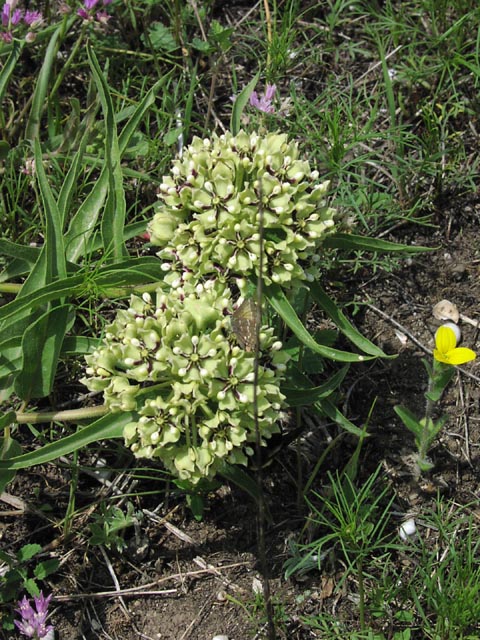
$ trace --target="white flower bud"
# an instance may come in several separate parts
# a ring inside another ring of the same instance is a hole
[[[443,326],[452,329],[455,335],[456,339],[456,345],[457,343],[457,346],[461,339],[461,331],[458,325],[453,322],[448,322],[443,324]]]

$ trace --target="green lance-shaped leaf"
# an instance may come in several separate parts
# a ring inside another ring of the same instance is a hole
[[[379,252],[398,252],[417,253],[429,251],[434,251],[437,249],[421,246],[407,245],[399,244],[379,239],[342,233],[333,233],[326,236],[323,242],[324,247],[331,248],[336,248],[346,250],[359,250]]]
[[[364,356],[327,347],[318,343],[314,340],[297,315],[282,289],[277,285],[271,285],[265,288],[265,297],[273,308],[302,343],[313,351],[328,359],[346,362],[359,362],[374,358],[372,356]]]
[[[358,437],[362,437],[365,435],[364,431],[356,426],[343,415],[336,405],[327,397],[316,403],[315,406],[321,414],[324,414],[346,431]]]
[[[246,106],[253,91],[258,82],[260,76],[260,72],[258,72],[243,90],[238,95],[235,99],[232,110],[230,126],[230,130],[233,135],[237,135],[241,128],[241,117],[245,107]]]
[[[424,427],[414,414],[408,409],[400,405],[394,406],[394,410],[399,417],[402,421],[407,429],[413,433],[416,438],[420,438],[424,430]]]
[[[63,339],[68,326],[69,311],[70,305],[63,305],[58,307],[54,307],[42,315],[28,327],[23,336],[22,345],[23,358],[21,371],[17,375],[14,386],[15,391],[20,398],[27,401],[33,398],[39,398],[47,396],[52,390]]]
[[[48,444],[34,451],[0,461],[0,474],[9,470],[17,470],[48,462],[76,451],[96,441],[105,439],[122,438],[124,426],[133,420],[137,419],[136,414],[129,412],[107,414],[86,427],[80,428],[76,433]]]
[[[299,372],[295,372],[294,376],[289,376],[289,382],[297,382],[304,385],[297,388],[281,386],[281,391],[286,397],[286,401],[289,407],[302,406],[306,406],[311,405],[331,395],[340,385],[349,369],[349,365],[346,365],[331,376],[322,385],[316,386],[308,386],[309,380]]]
[[[46,105],[46,95],[53,64],[56,58],[57,50],[57,41],[61,32],[63,31],[64,26],[60,25],[51,38],[45,54],[43,63],[39,74],[38,75],[33,97],[30,113],[26,128],[25,139],[33,141],[38,139],[42,113]]]
[[[81,295],[87,281],[85,273],[78,273],[47,285],[23,297],[19,297],[0,308],[0,330],[3,339],[8,326],[15,327],[20,318],[30,315],[30,311],[51,301],[65,297]],[[139,258],[129,258],[121,263],[113,265],[107,265],[87,275],[91,286],[95,286],[100,296],[103,289],[123,287],[124,295],[128,296],[128,287],[140,284],[157,282],[159,275],[159,263],[157,258],[151,255]]]
[[[67,259],[75,263],[86,251],[99,248],[98,242],[91,246],[91,239],[103,208],[109,185],[109,167],[105,165],[102,169],[98,179],[91,191],[73,217],[65,236],[65,243]],[[157,92],[168,78],[168,74],[162,78],[147,92],[122,130],[118,138],[119,154],[123,155],[131,139],[143,117],[154,101]],[[120,236],[126,239],[123,228]]]
[[[113,261],[118,263],[127,252],[123,239],[123,229],[125,224],[126,210],[126,205],[121,164],[121,158],[113,105],[108,85],[102,72],[95,54],[91,47],[86,47],[90,65],[97,88],[102,106],[105,122],[105,158],[108,175],[108,192],[102,220],[101,230],[104,248],[107,253],[112,252]]]
[[[397,357],[395,356],[388,356],[377,346],[372,343],[358,332],[358,331],[350,322],[336,305],[333,300],[330,299],[322,288],[318,283],[313,283],[309,285],[309,290],[312,298],[323,310],[328,315],[338,328],[351,342],[365,353],[372,356],[379,357]]]

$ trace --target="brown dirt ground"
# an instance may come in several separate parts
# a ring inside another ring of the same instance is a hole
[[[11,506],[1,503],[0,535],[3,549],[14,550],[28,541],[44,544],[44,557],[55,556],[61,560],[61,569],[46,582],[54,594],[53,621],[61,638],[71,640],[104,638],[133,639],[211,640],[216,634],[225,634],[231,640],[265,637],[260,612],[252,609],[256,581],[260,577],[256,546],[256,513],[253,504],[235,487],[223,486],[209,496],[203,521],[197,523],[180,498],[162,496],[158,515],[161,522],[146,518],[139,529],[140,543],[128,529],[129,549],[121,555],[110,550],[106,556],[87,544],[81,520],[99,497],[99,483],[80,473],[77,497],[78,516],[71,537],[64,538],[56,522],[63,517],[72,477],[68,466],[49,465],[19,473],[7,492],[24,500],[30,507],[25,514],[12,514]],[[370,419],[370,436],[361,453],[360,480],[382,463],[384,475],[396,496],[395,505],[401,512],[419,514],[430,508],[438,491],[455,499],[458,504],[469,504],[479,496],[480,421],[478,380],[459,373],[441,404],[451,417],[433,449],[434,471],[420,480],[415,479],[411,459],[414,443],[393,412],[393,405],[405,402],[412,410],[422,411],[426,376],[421,364],[422,350],[397,332],[390,320],[362,304],[368,302],[401,325],[428,349],[432,349],[432,336],[438,324],[430,312],[434,304],[445,297],[455,303],[463,315],[478,320],[480,247],[477,242],[480,202],[445,201],[432,220],[434,226],[410,228],[390,239],[437,247],[437,251],[401,260],[392,272],[364,270],[351,277],[339,293],[331,277],[331,293],[357,300],[359,310],[352,318],[360,330],[390,354],[399,354],[395,360],[379,361],[352,368],[344,388],[344,411],[357,424],[363,424],[376,400]],[[356,615],[351,602],[357,586],[349,578],[339,591],[334,590],[340,565],[310,574],[304,581],[284,580],[282,566],[287,557],[287,540],[301,530],[305,514],[295,506],[295,454],[288,449],[265,472],[265,492],[274,519],[267,527],[267,554],[274,600],[282,603],[284,616],[279,615],[278,637],[292,639],[323,637],[301,624],[300,615],[326,611],[355,624]],[[156,491],[155,481],[149,480],[132,487],[139,495],[135,507],[154,509],[160,500],[158,494],[142,496],[142,491]],[[348,438],[340,450],[334,450],[329,467],[341,466],[356,443]],[[325,434],[335,435],[335,428],[328,424],[309,445],[319,456],[325,445]],[[464,343],[478,350],[478,330],[463,321]],[[95,595],[114,591],[113,573],[122,589],[141,588],[139,595]],[[479,362],[464,368],[478,377]],[[325,467],[318,476],[317,489],[325,480]],[[395,629],[382,629],[388,636]]]

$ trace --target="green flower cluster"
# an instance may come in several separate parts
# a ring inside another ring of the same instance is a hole
[[[160,190],[157,212],[148,227],[152,244],[162,247],[158,254],[164,262],[164,269],[180,273],[185,269],[192,271],[199,278],[221,273],[225,278],[259,276],[260,216],[263,215],[263,279],[266,284],[276,283],[288,288],[315,277],[320,259],[318,250],[324,236],[334,225],[335,210],[326,205],[325,199],[329,181],[318,182],[319,172],[310,170],[309,162],[299,159],[298,145],[283,134],[273,133],[262,136],[240,132],[236,137],[228,134],[203,140],[195,138],[182,157],[174,163],[170,176],[164,177]]]
[[[254,354],[242,349],[232,327],[233,304],[230,289],[216,278],[199,283],[189,273],[185,278],[158,292],[155,303],[147,293],[142,298],[132,296],[129,309],[119,311],[113,323],[107,327],[103,346],[87,357],[87,377],[82,380],[89,389],[103,391],[106,405],[113,411],[136,411],[139,418],[125,427],[124,434],[126,443],[138,457],[158,458],[178,477],[195,484],[202,478],[212,478],[224,463],[245,464],[253,451],[252,446],[256,439],[254,409]],[[277,424],[284,398],[279,388],[287,357],[271,328],[262,327],[260,331],[260,355],[257,391],[258,424],[263,444],[278,428]]]
[[[255,356],[252,352],[252,337],[237,335],[242,324],[233,314],[247,294],[247,280],[261,276],[266,284],[276,283],[289,290],[315,277],[320,259],[318,250],[325,235],[333,228],[335,211],[325,203],[329,181],[322,182],[306,161],[300,159],[298,146],[283,134],[249,135],[242,131],[235,137],[229,134],[204,140],[196,137],[161,185],[157,212],[148,227],[152,243],[158,246],[165,278],[154,303],[149,295],[132,298],[128,310],[118,312],[115,320],[107,329],[103,345],[87,358],[87,377],[83,380],[89,389],[103,391],[105,403],[111,411],[134,411],[138,417],[124,428],[125,441],[137,457],[160,458],[168,469],[183,480],[195,484],[202,478],[213,478],[225,463],[245,465],[256,441],[255,412],[262,444],[276,431],[284,399],[279,389],[287,358],[271,328],[261,327],[259,335],[258,375],[254,389]],[[263,243],[259,235],[263,224]]]

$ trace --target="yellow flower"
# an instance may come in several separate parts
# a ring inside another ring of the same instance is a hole
[[[456,347],[457,341],[457,337],[454,330],[448,326],[440,326],[435,335],[435,343],[436,347],[433,352],[435,360],[450,365],[460,365],[475,359],[477,354],[472,350],[464,347]]]

